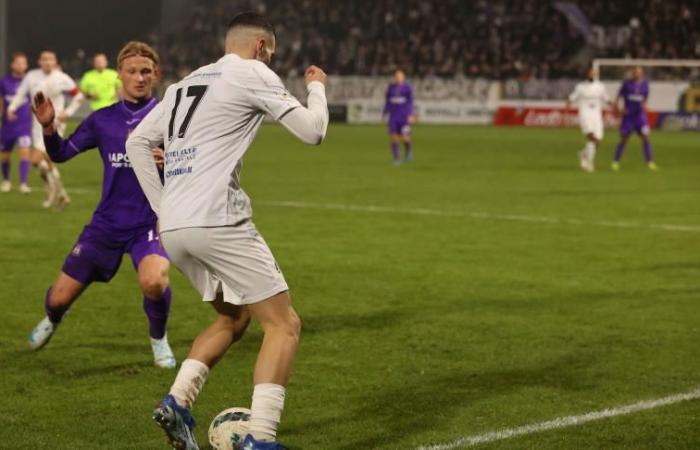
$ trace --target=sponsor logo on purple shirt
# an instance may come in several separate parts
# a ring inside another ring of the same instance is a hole
[[[649,87],[647,79],[636,82],[633,80],[625,80],[622,85],[618,95],[624,99],[625,116],[631,116],[638,117],[644,115],[644,104],[649,94]]]

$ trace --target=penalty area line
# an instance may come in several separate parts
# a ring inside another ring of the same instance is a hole
[[[447,217],[459,217],[471,219],[524,222],[530,223],[555,224],[578,226],[594,226],[627,229],[646,229],[667,231],[700,233],[700,225],[668,224],[644,224],[636,222],[608,221],[594,221],[546,216],[535,216],[515,214],[502,214],[470,211],[444,210],[425,208],[408,208],[368,205],[359,205],[332,203],[318,203],[294,201],[257,201],[253,204],[302,209],[321,209],[370,213],[401,214]]]
[[[428,445],[419,447],[415,450],[449,450],[474,446],[480,444],[503,440],[519,436],[581,425],[587,423],[613,417],[628,415],[638,412],[662,407],[700,398],[700,387],[688,392],[676,394],[653,400],[649,400],[588,413],[580,415],[560,417],[552,420],[513,428],[509,428],[477,435],[463,437],[447,443]]]

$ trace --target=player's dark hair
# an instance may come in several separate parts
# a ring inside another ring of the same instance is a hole
[[[263,15],[253,12],[243,12],[235,15],[228,24],[228,31],[238,27],[250,27],[263,29],[274,36],[275,34],[275,29],[273,24]]]

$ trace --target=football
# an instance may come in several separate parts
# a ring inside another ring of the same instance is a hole
[[[251,412],[248,408],[233,407],[220,412],[213,420],[210,425],[208,433],[209,443],[214,450],[235,450],[243,441],[248,433],[250,416]]]

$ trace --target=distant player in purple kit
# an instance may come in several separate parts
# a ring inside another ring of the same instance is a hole
[[[16,145],[19,149],[20,157],[19,171],[20,175],[20,192],[25,193],[32,192],[28,185],[28,176],[31,164],[30,159],[31,133],[32,121],[29,95],[26,100],[16,111],[16,119],[11,122],[7,116],[8,106],[12,100],[28,69],[28,61],[26,55],[22,53],[16,53],[11,56],[10,73],[0,80],[0,94],[2,98],[2,127],[0,131],[0,165],[2,173],[2,181],[0,185],[0,192],[6,193],[11,190],[10,172],[11,166],[11,153]]]
[[[107,282],[117,273],[123,254],[129,253],[138,273],[139,283],[144,296],[143,306],[149,321],[149,332],[155,363],[158,367],[175,368],[176,362],[167,340],[166,327],[171,300],[168,275],[169,260],[159,241],[156,218],[139,184],[125,151],[127,136],[158,103],[152,96],[153,85],[157,78],[158,55],[150,46],[139,42],[130,42],[121,51],[118,58],[119,75],[123,83],[124,100],[89,115],[68,139],[63,140],[56,130],[54,109],[51,101],[40,92],[34,96],[34,113],[42,127],[47,152],[53,162],[64,162],[91,148],[97,147],[103,160],[104,172],[102,198],[90,222],[84,229],[66,260],[56,282],[48,289],[45,299],[46,317],[34,329],[30,338],[30,347],[36,351],[47,344],[70,306],[92,282]],[[156,149],[153,156],[156,161],[162,160],[162,150]]]
[[[621,139],[616,148],[612,168],[615,172],[620,169],[620,161],[624,152],[628,137],[634,132],[639,135],[643,143],[643,149],[647,165],[650,170],[657,170],[658,166],[654,163],[651,145],[649,138],[650,129],[647,118],[647,101],[649,94],[649,86],[648,81],[644,79],[643,69],[639,66],[633,68],[631,79],[624,81],[620,89],[615,105],[619,106],[621,100],[624,100],[623,118],[620,127],[620,133]]]
[[[386,96],[386,100],[383,112],[383,116],[387,117],[388,131],[391,137],[391,149],[394,165],[400,165],[400,158],[399,143],[403,142],[405,150],[404,162],[408,162],[412,161],[411,125],[415,122],[415,117],[413,97],[413,92],[411,87],[406,81],[405,73],[401,70],[396,70],[394,74],[394,82],[387,87]]]

